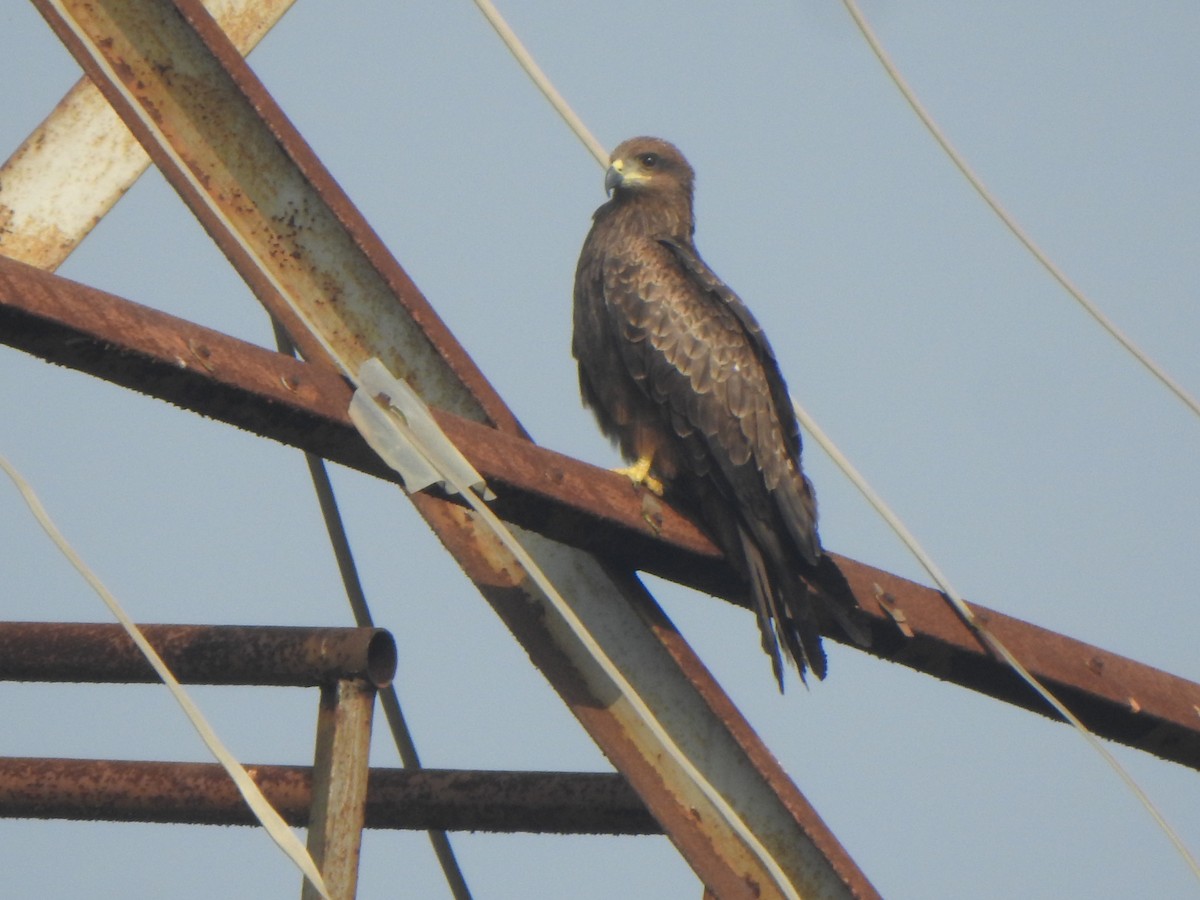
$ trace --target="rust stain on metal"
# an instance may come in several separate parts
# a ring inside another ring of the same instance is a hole
[[[364,811],[365,828],[383,829],[582,834],[659,834],[663,831],[625,780],[617,773],[584,773],[372,768],[368,772]],[[163,822],[249,826],[257,823],[227,775],[217,764],[97,760],[0,758],[0,818],[40,818],[90,821]],[[309,824],[313,779],[312,768],[254,764],[245,768],[290,825],[303,827]]]
[[[312,774],[312,800],[310,807],[307,847],[335,900],[353,900],[356,891],[369,766],[368,762],[375,688],[360,679],[343,679],[322,686],[317,725],[317,737]],[[316,900],[320,895],[311,883],[305,882],[301,900]]]
[[[343,379],[321,367],[307,364],[0,257],[0,340],[53,362],[68,365],[389,480],[394,480],[350,427],[345,411],[351,394]],[[745,605],[739,585],[711,542],[694,524],[664,503],[657,532],[646,528],[640,498],[628,490],[628,479],[435,409],[438,423],[501,496],[492,506],[509,521],[601,555],[619,567],[642,569]],[[1088,723],[1098,734],[1200,769],[1200,735],[1195,707],[1200,706],[1200,686],[1074,640],[975,606],[1039,677],[1064,690],[1089,711]],[[1040,704],[1005,668],[993,660],[935,590],[837,555],[835,559],[864,610],[876,620],[871,653],[1040,712]],[[180,370],[180,355],[192,358],[188,341],[209,349],[216,373]],[[892,610],[902,610],[911,638],[898,629]],[[1133,717],[1126,698],[1137,695],[1143,710]],[[479,565],[472,577],[497,577]],[[445,501],[428,496],[425,508]],[[454,528],[472,530],[465,520]],[[881,610],[878,597],[891,598]],[[499,579],[511,588],[512,575]]]
[[[324,358],[323,350],[279,295],[280,290],[309,307],[307,313],[352,367],[377,354],[394,371],[409,379],[428,402],[473,418],[486,418],[513,433],[521,432],[514,418],[432,310],[241,59],[241,55],[198,3],[183,2],[169,6],[138,2],[40,4],[40,9],[93,77],[262,302],[277,316],[307,359]],[[105,78],[110,70],[136,95],[136,105]],[[158,72],[179,63],[170,84],[163,83]],[[173,153],[158,145],[160,135],[173,145]],[[398,302],[409,316],[392,315]],[[59,17],[70,15],[78,32]],[[97,37],[90,46],[79,34]],[[121,23],[116,31],[105,15]]]
[[[53,271],[147,167],[148,157],[96,87],[86,77],[81,79],[0,169],[0,249],[5,255]],[[290,6],[294,0],[209,0],[207,6],[243,54],[252,49]]]
[[[231,684],[319,686],[343,679],[361,678],[380,688],[390,683],[396,668],[395,642],[386,630],[374,628],[327,628],[250,626],[143,625],[144,634],[181,682],[195,684]],[[160,680],[120,625],[23,622],[0,622],[0,681],[153,683]]]
[[[874,588],[876,599],[881,609],[889,616],[899,632],[907,638],[914,637],[913,629],[908,623],[905,613],[898,605],[895,597],[883,590],[879,585],[875,583]]]
[[[663,524],[663,503],[651,492],[644,489],[641,493],[641,517],[656,537],[661,532]]]
[[[521,435],[519,425],[277,107],[194,0],[177,0],[168,15],[171,27],[158,29],[149,45],[106,49],[107,57],[153,57],[174,40],[182,42],[166,53],[168,59],[189,57],[204,72],[202,92],[168,94],[155,87],[152,69],[138,69],[154,109],[131,109],[122,93],[108,86],[109,98],[156,155],[157,162],[265,304],[275,312],[309,359],[318,342],[296,327],[295,316],[279,297],[276,284],[293,296],[321,297],[309,310],[330,340],[344,341],[352,361],[383,347],[398,357],[383,362],[412,381],[428,402],[476,419],[487,419],[511,435]],[[738,867],[747,859],[737,841],[718,831],[703,833],[689,825],[687,811],[657,783],[666,772],[646,763],[648,751],[612,713],[570,654],[577,651],[546,627],[546,607],[534,607],[532,594],[501,583],[511,577],[508,562],[495,556],[495,544],[461,509],[424,494],[413,500],[599,744],[626,773],[706,883],[722,896],[748,896]],[[766,793],[792,813],[792,822],[771,812],[770,822],[786,824],[798,845],[808,838],[835,873],[829,881],[841,890],[868,896],[874,892],[819,819],[800,815],[803,799],[681,640],[663,623],[655,631],[712,715],[705,720],[729,731],[714,736],[736,740],[758,779],[746,790]],[[353,268],[334,277],[303,255],[268,272],[259,265],[286,251],[263,236],[279,230],[268,223],[281,198],[298,193],[314,198],[310,223],[330,257],[344,258]],[[989,661],[969,632],[964,643],[962,623],[931,616],[927,628],[919,598],[881,581],[899,600],[919,637],[908,641],[902,653],[909,659],[939,657],[945,667]],[[159,146],[142,116],[167,118],[174,113],[167,102],[194,103],[190,120],[201,132],[175,138],[187,144],[189,173],[175,169],[172,154]],[[86,18],[92,3],[35,0],[83,65],[101,81],[106,76],[81,38],[57,18],[60,6]],[[625,570],[611,573],[614,612],[625,604],[657,609]],[[259,142],[247,150],[244,139],[229,153],[230,115],[248,127]],[[164,5],[126,1],[128,15],[149,17]],[[195,29],[195,35],[173,28],[178,10]],[[238,240],[225,228],[229,217],[241,217]],[[205,196],[200,196],[198,170],[210,178]],[[407,316],[388,317],[398,300]],[[897,642],[895,627],[889,624],[884,637]],[[642,527],[643,541],[661,539]],[[859,576],[883,579],[871,569]],[[223,203],[219,215],[208,202]],[[383,335],[384,323],[398,331]]]
[[[188,346],[194,358],[198,360],[201,366],[208,372],[215,372],[216,370],[210,361],[212,357],[212,351],[207,347],[190,340]]]
[[[164,4],[40,4],[40,8],[88,70],[101,81],[106,74],[81,37],[85,29],[73,30],[57,17],[72,14],[77,19],[96,16],[99,7],[109,14],[118,7],[124,28],[118,36],[102,32],[110,23],[96,20],[84,24],[102,35],[98,41],[111,71],[123,72],[143,98],[138,110],[124,106],[126,97],[108,84],[109,100],[127,114],[126,120],[144,143],[153,146],[161,166],[267,306],[276,308],[278,317],[310,359],[319,358],[319,343],[294,326],[296,315],[280,306],[277,289],[293,296],[320,296],[309,310],[319,317],[348,310],[356,311],[340,319],[335,314],[319,327],[329,339],[354,343],[361,335],[378,356],[379,349],[399,354],[389,367],[413,381],[427,401],[474,418],[486,418],[510,434],[521,434],[521,427],[195,2],[179,1],[173,8]],[[354,247],[364,248],[368,266],[334,276],[311,271],[311,261],[301,252],[289,253],[295,264],[276,265],[270,274],[256,265],[287,249],[271,243],[268,229],[252,219],[262,211],[269,216],[275,193],[293,194],[286,185],[259,183],[257,175],[279,175],[293,163],[306,185],[316,188],[321,203],[313,203],[313,217],[322,217],[327,205],[337,223],[325,218],[312,224],[333,228],[317,235],[331,257],[349,260]],[[207,75],[196,82],[204,91],[159,91],[154,77],[164,65],[155,65],[156,56],[170,41],[166,38],[184,37],[175,30],[175,13],[181,13],[203,41],[205,48],[174,47],[165,59],[189,59]],[[265,159],[254,156],[251,142],[241,138],[233,153],[206,165],[200,156],[237,130],[217,125],[223,114],[242,110],[242,100],[248,101],[271,133],[263,144],[253,145],[269,154]],[[592,733],[622,766],[645,767],[640,748],[610,719]],[[572,661],[557,670],[556,686],[580,710],[584,724],[597,725],[592,708],[583,708],[581,697],[587,690]],[[366,306],[350,304],[347,292],[360,292],[366,281],[372,282],[366,293],[383,299],[387,308],[398,298],[408,314],[407,319],[386,316],[353,318]],[[157,132],[186,145],[186,171],[172,167],[172,154],[156,145]],[[460,556],[477,569],[487,566],[480,534],[475,534]],[[719,853],[688,855],[701,874],[720,867]],[[235,238],[223,227],[225,217],[247,216]],[[198,101],[191,114],[176,119],[174,102]],[[338,225],[350,235],[348,257],[340,253]],[[200,189],[221,204],[222,216],[211,214]],[[418,502],[443,527],[448,523],[437,515],[439,508]],[[795,790],[786,780],[768,787],[773,792]],[[377,334],[385,325],[402,325],[400,334]],[[540,628],[536,612],[520,624]],[[667,804],[660,811],[670,821],[674,813]],[[386,284],[382,293],[373,291],[379,277]],[[708,849],[725,853],[727,840]],[[221,176],[232,172],[236,191]]]

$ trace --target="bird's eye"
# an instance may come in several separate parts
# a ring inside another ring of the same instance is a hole
[[[639,160],[644,168],[650,169],[655,167],[659,161],[658,155],[654,153],[646,153],[639,157]]]

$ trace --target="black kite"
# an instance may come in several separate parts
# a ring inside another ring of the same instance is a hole
[[[764,644],[782,689],[781,643],[803,676],[808,669],[823,679],[827,666],[810,593],[799,576],[814,573],[823,555],[816,528],[815,494],[800,467],[801,440],[788,391],[769,343],[747,306],[702,262],[693,242],[693,170],[675,146],[657,138],[637,137],[616,148],[604,183],[612,198],[595,212],[593,225],[582,249],[575,278],[573,351],[578,363],[582,399],[633,466],[625,472],[634,480],[696,512],[718,546],[748,581]],[[846,608],[829,609],[850,631]]]

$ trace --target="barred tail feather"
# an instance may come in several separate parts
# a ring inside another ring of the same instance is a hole
[[[827,665],[819,630],[810,606],[811,600],[805,587],[796,579],[788,579],[783,585],[778,581],[779,573],[773,578],[761,549],[745,529],[738,528],[764,651],[771,658],[772,666],[781,694],[784,687],[781,645],[796,668],[803,683],[807,684],[806,673],[810,671],[819,679],[825,678]]]
[[[752,598],[761,636],[762,649],[770,657],[773,671],[782,694],[784,689],[783,668],[779,642],[777,638],[775,624],[779,621],[771,583],[761,552],[745,530],[739,527],[738,531],[749,578]]]

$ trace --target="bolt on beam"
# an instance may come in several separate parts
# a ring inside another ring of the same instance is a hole
[[[522,435],[519,425],[208,16],[195,0],[35,0],[38,7],[258,296],[309,360],[337,358],[351,371],[376,356],[432,405]],[[475,515],[433,496],[415,495],[414,503],[590,734],[640,793],[703,882],[729,898],[783,896],[815,891],[844,896],[876,896],[868,882],[634,578],[575,550],[525,531],[517,537],[565,594],[571,609],[563,610],[527,577],[506,548]]]
[[[396,476],[368,451],[344,414],[350,390],[335,374],[134,303],[0,258],[0,340],[50,361],[69,366],[391,481]],[[648,510],[624,478],[479,424],[434,410],[441,427],[500,494],[494,509],[514,523],[604,556],[623,568],[641,569],[745,606],[735,579],[713,544],[695,525],[661,502]],[[1051,687],[1095,734],[1200,770],[1200,684],[972,603],[975,610],[1043,683]],[[1003,664],[992,657],[935,590],[850,559],[832,554],[861,606],[871,618],[873,645],[867,652],[1048,716],[1044,703]]]

